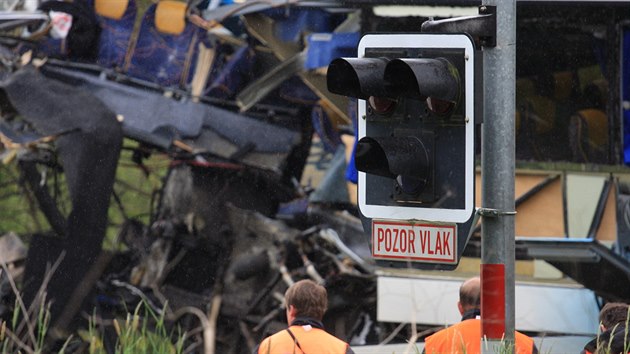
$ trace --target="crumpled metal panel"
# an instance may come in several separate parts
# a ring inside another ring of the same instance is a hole
[[[225,159],[232,159],[236,152],[247,150],[238,161],[256,167],[277,171],[281,170],[287,157],[300,142],[300,134],[291,130],[214,106],[189,100],[167,97],[157,91],[107,80],[95,73],[46,64],[42,69],[47,76],[67,82],[96,96],[110,109],[122,117],[123,132],[127,137],[165,149],[169,149],[175,140],[183,140],[197,153],[206,153]]]
[[[54,263],[62,254],[63,260],[49,282],[48,296],[53,301],[50,310],[53,323],[58,319],[67,303],[71,292],[82,280],[87,271],[96,262],[107,227],[107,214],[123,138],[122,129],[113,112],[90,92],[74,86],[53,80],[42,75],[33,66],[26,66],[4,81],[0,82],[3,107],[13,107],[22,119],[43,136],[53,136],[57,154],[62,162],[71,201],[72,209],[67,217],[57,216],[50,225],[59,224],[55,231],[63,237],[55,238],[58,249],[42,243],[46,257],[27,257],[33,261],[27,265],[25,273],[24,300],[29,304],[36,297],[45,272],[46,262]],[[42,206],[48,197],[43,193],[38,199]],[[38,250],[34,240],[28,252]],[[36,169],[22,169],[34,175]]]

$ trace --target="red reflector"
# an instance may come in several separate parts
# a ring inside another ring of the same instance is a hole
[[[396,101],[384,97],[380,97],[370,96],[368,102],[371,108],[378,114],[383,114],[391,112],[395,106]]]
[[[426,101],[428,106],[429,110],[438,115],[445,115],[449,113],[453,110],[455,106],[455,102],[446,101],[431,97],[428,97]]]

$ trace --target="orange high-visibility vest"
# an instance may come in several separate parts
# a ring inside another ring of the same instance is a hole
[[[481,352],[481,319],[469,319],[442,330],[426,338],[424,352],[427,354],[451,354],[460,353],[473,354]],[[515,332],[515,343],[514,354],[529,354],[537,352],[533,340],[527,336],[519,332]]]
[[[309,354],[346,354],[348,348],[348,344],[321,329],[315,328],[308,325],[304,326],[297,325],[289,327],[290,331],[295,336],[296,340],[293,339],[288,331],[284,330],[264,339],[261,343],[258,350],[258,354],[300,354],[304,353]]]

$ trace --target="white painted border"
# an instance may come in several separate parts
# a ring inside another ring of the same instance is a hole
[[[366,217],[397,220],[420,220],[459,223],[465,222],[473,215],[474,200],[474,99],[467,98],[465,110],[466,119],[465,194],[465,204],[463,209],[428,208],[389,206],[366,204],[365,196],[366,176],[364,172],[358,171],[358,202],[360,210]],[[463,48],[467,59],[465,62],[466,74],[465,78],[466,92],[474,92],[474,50],[472,41],[467,35],[461,34],[396,34],[378,35],[365,35],[359,43],[358,52],[358,57],[364,57],[366,48]],[[358,109],[358,139],[366,136],[366,123],[363,118],[366,114],[366,105],[365,100],[359,100]]]

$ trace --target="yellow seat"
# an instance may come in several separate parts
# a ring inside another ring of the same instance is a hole
[[[584,120],[588,129],[588,143],[593,147],[600,148],[606,146],[608,142],[608,122],[607,115],[603,111],[596,109],[585,109],[578,112],[578,113]]]
[[[187,6],[185,2],[166,0],[162,0],[157,5],[155,12],[155,26],[157,30],[165,34],[178,35],[183,33],[186,26],[186,12]]]
[[[573,154],[573,159],[577,162],[605,162],[607,158],[608,137],[608,118],[604,111],[597,109],[589,108],[578,111],[571,117],[569,131],[570,143]]]
[[[99,15],[108,18],[116,20],[120,20],[125,13],[129,4],[129,0],[94,0],[94,4],[95,12]]]

